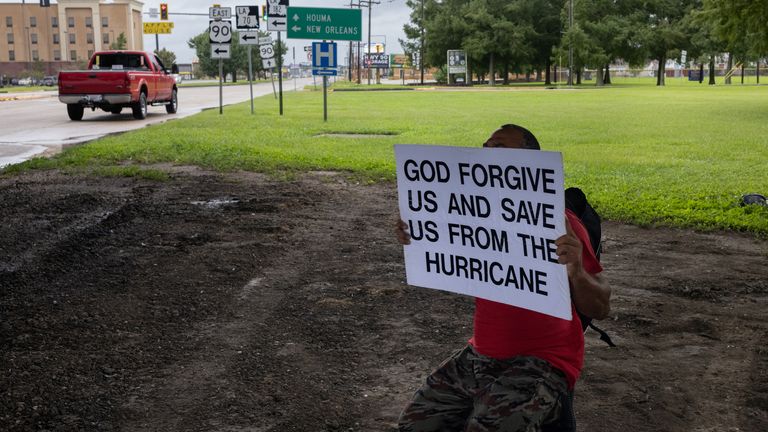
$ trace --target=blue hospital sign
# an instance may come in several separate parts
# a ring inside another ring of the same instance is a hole
[[[333,42],[313,42],[312,47],[312,59],[313,75],[337,75],[337,44]]]

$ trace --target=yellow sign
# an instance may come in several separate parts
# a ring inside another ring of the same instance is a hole
[[[143,22],[143,34],[171,34],[174,24],[173,22]]]

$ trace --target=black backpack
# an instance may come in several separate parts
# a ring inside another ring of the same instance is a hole
[[[565,200],[566,208],[576,214],[584,225],[589,235],[591,245],[597,259],[600,260],[602,250],[601,231],[601,219],[599,215],[589,203],[585,195],[580,188],[572,187],[565,190]],[[592,319],[585,316],[577,310],[584,331],[591,328],[600,334],[600,339],[612,347],[616,346],[606,332],[592,324]]]

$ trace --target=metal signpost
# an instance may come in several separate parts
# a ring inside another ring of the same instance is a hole
[[[231,55],[230,47],[232,36],[231,21],[227,20],[231,17],[231,8],[227,7],[211,7],[209,10],[209,18],[213,19],[209,23],[209,39],[211,47],[211,59],[219,59],[219,84],[220,114],[223,114],[223,59],[229,59]]]
[[[253,88],[252,45],[258,45],[259,39],[258,35],[259,23],[259,19],[258,6],[236,6],[236,26],[239,31],[239,43],[242,45],[248,45],[248,55],[249,77],[251,114],[254,115]]]
[[[337,44],[333,42],[313,42],[312,47],[313,56],[312,65],[312,72],[314,76],[323,76],[323,95],[324,117],[324,121],[327,121],[327,76],[337,76],[337,61],[338,55],[337,48]]]
[[[466,52],[462,50],[447,50],[448,66],[448,84],[451,84],[451,75],[460,74],[465,74],[465,85],[468,80],[467,71]]]
[[[360,9],[315,8],[305,7],[288,7],[287,13],[288,21],[287,37],[293,39],[317,39],[362,41],[362,14]],[[324,121],[327,121],[327,76],[337,76],[338,55],[336,42],[312,42],[312,51],[308,53],[312,62],[312,70],[313,76],[323,76]]]
[[[289,6],[289,0],[267,0],[267,30],[272,31],[277,31],[277,49],[279,50],[281,46],[281,32],[286,30],[287,14]],[[279,90],[279,111],[280,115],[283,115],[282,73],[282,55],[277,56],[277,63]]]

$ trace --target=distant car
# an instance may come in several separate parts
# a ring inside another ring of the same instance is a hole
[[[23,86],[28,86],[32,85],[33,81],[31,77],[25,77],[27,78],[22,78],[18,80],[18,85]]]
[[[19,85],[19,79],[15,78],[13,78],[12,80],[11,78],[10,84],[14,86]]]
[[[53,76],[45,76],[42,81],[42,85],[47,86],[53,86],[57,85],[57,77]]]

